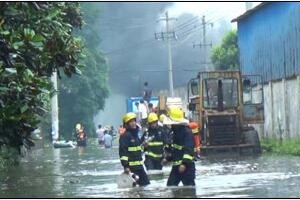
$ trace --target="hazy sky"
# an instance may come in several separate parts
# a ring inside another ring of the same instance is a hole
[[[215,22],[214,26],[218,26],[221,18],[230,21],[236,17],[244,13],[246,8],[245,2],[175,2],[173,5],[168,8],[167,9],[171,17],[178,17],[182,14],[184,13],[188,13],[201,17],[204,15],[206,15],[207,20],[211,20]],[[259,4],[261,2],[251,2],[253,7]],[[235,26],[235,22],[231,25]]]

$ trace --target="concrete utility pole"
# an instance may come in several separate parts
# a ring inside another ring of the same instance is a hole
[[[173,81],[172,64],[172,55],[171,42],[169,37],[167,38],[168,42],[168,54],[169,70],[169,85],[170,91],[172,98],[174,95]],[[168,34],[170,30],[169,29],[169,21],[168,12],[166,12],[166,30]]]
[[[52,120],[52,141],[54,142],[58,139],[59,135],[59,126],[58,109],[58,105],[57,86],[57,73],[56,71],[52,73],[51,80],[52,82],[54,87],[55,93],[51,99],[51,108],[52,114],[51,112]]]
[[[156,39],[160,39],[164,40],[166,36],[166,38],[168,43],[168,60],[169,66],[168,70],[169,74],[169,84],[170,96],[173,97],[174,97],[174,90],[173,81],[172,64],[172,55],[171,42],[171,38],[175,38],[175,32],[170,30],[170,26],[169,21],[172,20],[177,20],[174,18],[169,18],[168,13],[168,12],[165,13],[166,17],[167,18],[161,19],[166,21],[166,32],[156,33],[155,32],[155,37]]]
[[[202,38],[203,40],[201,45],[201,43],[199,44],[193,44],[193,48],[197,47],[195,46],[203,47],[203,53],[204,51],[203,58],[203,62],[205,70],[206,72],[208,69],[207,63],[206,59],[207,53],[207,48],[205,47],[209,46],[212,47],[212,42],[208,43],[206,43],[206,25],[209,24],[212,26],[213,26],[213,23],[207,23],[205,20],[205,16],[203,16],[202,19],[202,23],[203,33]]]
[[[207,53],[206,48],[206,29],[205,16],[202,17],[203,33],[203,52],[204,50],[203,60],[205,68],[205,71],[207,71],[206,56],[206,51]]]

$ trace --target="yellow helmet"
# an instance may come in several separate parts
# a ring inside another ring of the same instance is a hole
[[[135,119],[137,118],[136,114],[132,112],[128,112],[130,113],[126,113],[123,117],[123,123],[125,123],[125,124],[129,122],[130,120]]]
[[[162,122],[163,122],[163,121],[166,117],[166,115],[165,114],[161,114],[159,118],[159,121]]]
[[[185,120],[183,111],[180,108],[176,107],[170,107],[168,111],[169,116],[171,119],[172,120],[177,122],[181,122]]]
[[[158,121],[158,117],[157,114],[152,112],[153,113],[149,113],[148,117],[147,121],[148,119],[148,123],[152,123],[153,122]]]

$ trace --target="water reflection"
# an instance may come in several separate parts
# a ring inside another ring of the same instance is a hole
[[[53,161],[55,164],[53,166],[53,173],[57,176],[54,176],[54,182],[53,186],[55,191],[57,191],[58,195],[60,194],[62,195],[61,191],[63,191],[62,189],[63,185],[63,181],[64,181],[62,174],[63,174],[61,170],[63,162],[64,162],[61,158],[61,149],[53,149]]]
[[[32,154],[22,161],[20,165],[9,169],[5,171],[0,172],[0,197],[5,198],[10,197],[14,198],[27,197],[32,198],[36,197],[49,198],[61,197],[80,198],[98,198],[102,197],[107,198],[197,198],[201,197],[212,198],[255,198],[262,197],[266,198],[283,197],[300,197],[299,184],[300,186],[300,158],[296,157],[264,155],[260,157],[216,158],[203,158],[196,163],[196,187],[166,187],[167,179],[172,166],[167,166],[163,168],[163,173],[154,173],[149,175],[151,180],[151,185],[143,188],[121,189],[117,188],[116,179],[118,175],[123,171],[118,156],[118,149],[116,145],[111,149],[103,149],[96,144],[89,144],[86,148],[64,149],[58,149],[48,148],[32,152]]]

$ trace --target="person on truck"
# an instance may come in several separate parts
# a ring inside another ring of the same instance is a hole
[[[152,91],[148,86],[148,82],[145,82],[144,84],[143,99],[143,100],[147,102],[148,105],[150,102],[151,97],[152,93]]]
[[[136,124],[136,119],[137,117],[135,113],[131,112],[127,113],[123,116],[123,123],[126,130],[124,134],[120,136],[119,143],[119,157],[125,173],[131,173],[131,172],[139,176],[139,178],[137,182],[138,185],[143,186],[150,184],[150,182],[146,173],[143,166],[142,152],[141,141],[138,136],[139,129]]]
[[[167,186],[178,186],[179,183],[182,182],[184,186],[195,186],[195,172],[194,153],[193,148],[194,150],[194,145],[193,134],[191,130],[188,126],[189,121],[184,118],[184,113],[180,108],[176,107],[171,107],[168,111],[169,116],[165,121],[164,119],[164,124],[170,125],[173,132],[172,156],[167,159],[173,161],[173,165],[167,182]]]
[[[149,113],[147,121],[148,121],[148,130],[143,134],[142,139],[143,144],[144,148],[145,158],[145,165],[148,171],[149,170],[161,170],[162,168],[162,162],[165,144],[166,144],[165,134],[162,129],[162,128],[158,126],[158,118],[157,114],[153,113]]]

